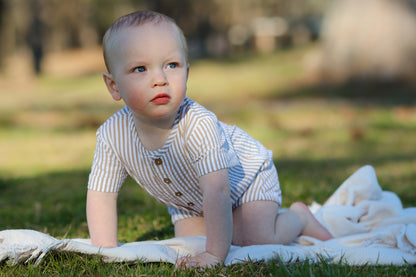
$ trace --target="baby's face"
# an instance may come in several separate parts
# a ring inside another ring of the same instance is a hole
[[[188,71],[188,66],[185,55],[183,43],[177,30],[171,23],[148,23],[138,27],[131,27],[123,29],[113,37],[114,41],[109,49],[109,53],[111,70],[111,74],[117,88],[118,95],[123,99],[126,104],[136,115],[152,119],[170,117],[175,115],[185,96]]]

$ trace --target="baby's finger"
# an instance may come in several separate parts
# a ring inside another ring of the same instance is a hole
[[[196,261],[189,257],[182,257],[177,260],[177,266],[180,268],[194,268],[199,266],[199,262]]]
[[[186,260],[189,258],[187,257],[180,257],[182,258],[178,258],[176,261],[177,266],[181,268],[185,266],[186,262]]]
[[[182,257],[178,259],[177,260],[177,265],[179,268],[183,268],[190,267],[189,265],[191,261],[190,257]]]

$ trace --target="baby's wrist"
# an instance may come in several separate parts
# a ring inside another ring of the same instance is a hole
[[[228,254],[230,248],[230,244],[220,243],[218,243],[218,242],[213,245],[211,243],[207,243],[206,246],[205,252],[214,258],[219,262],[224,262]]]
[[[213,262],[218,263],[223,263],[225,259],[213,254],[208,251],[205,251],[205,253]]]

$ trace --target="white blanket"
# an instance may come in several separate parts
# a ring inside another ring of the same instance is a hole
[[[290,245],[257,245],[244,247],[232,246],[225,262],[226,265],[251,260],[266,260],[273,259],[278,255],[282,261],[287,262],[298,260],[320,261],[322,258],[335,263],[341,262],[352,265],[376,264],[395,265],[416,264],[416,207],[403,209],[400,199],[394,193],[382,190],[379,186],[373,166],[364,166],[347,179],[322,206],[315,203],[311,208],[320,222],[328,228],[335,238],[325,242],[309,237],[303,236]],[[0,232],[0,261],[7,260],[12,264],[29,261],[35,259],[38,264],[49,250],[75,252],[102,256],[106,262],[162,262],[175,263],[176,259],[184,255],[194,255],[204,251],[205,243],[205,237],[176,238],[159,241],[148,241],[125,243],[116,248],[101,249],[91,245],[89,239],[64,239],[60,240],[39,232],[31,230],[5,230]]]

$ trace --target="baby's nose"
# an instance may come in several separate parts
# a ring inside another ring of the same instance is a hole
[[[160,86],[164,86],[168,84],[168,81],[165,72],[162,71],[164,70],[160,70],[160,71],[155,72],[153,78],[153,83],[152,87]]]

